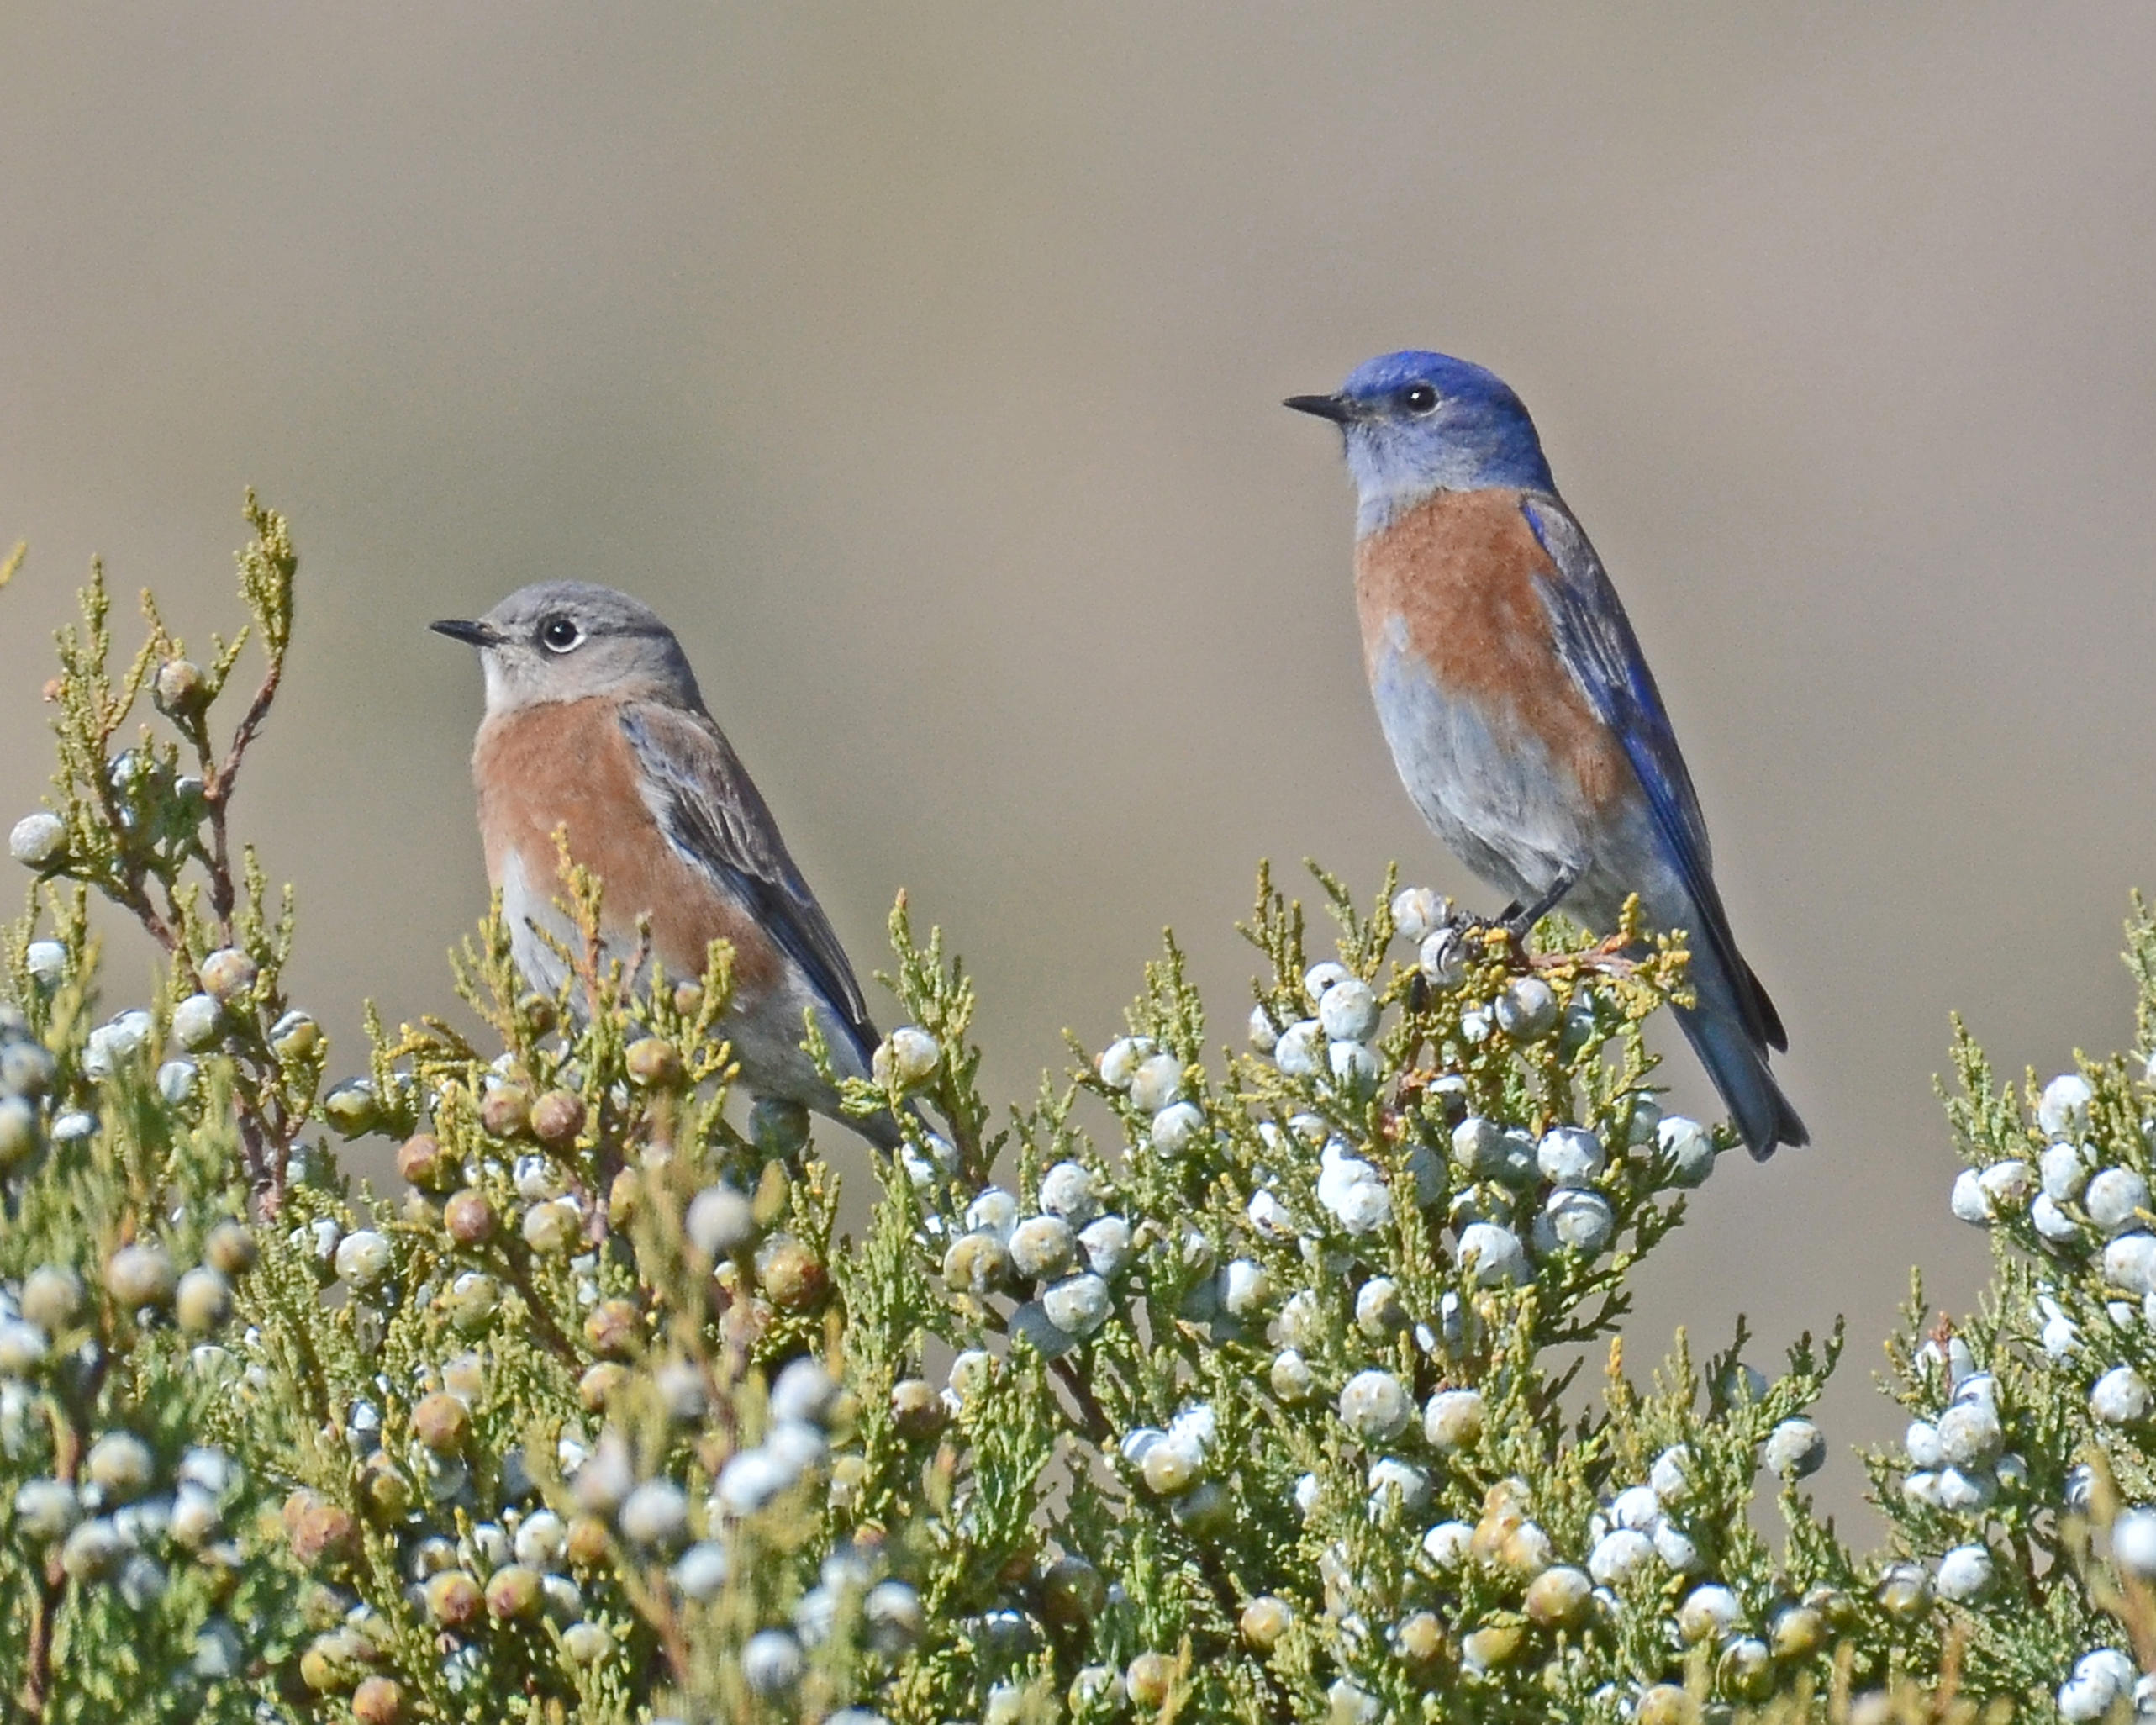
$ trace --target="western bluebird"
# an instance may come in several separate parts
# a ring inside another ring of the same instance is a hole
[[[1606,931],[1635,892],[1655,927],[1689,931],[1695,1005],[1677,1017],[1756,1158],[1809,1136],[1769,1069],[1767,1051],[1788,1046],[1776,1010],[1736,947],[1712,875],[1708,836],[1692,783],[1639,644],[1600,561],[1556,488],[1531,419],[1514,392],[1487,369],[1443,355],[1411,351],[1380,356],[1356,369],[1336,394],[1291,398],[1285,405],[1337,423],[1357,493],[1357,593],[1366,666],[1381,723],[1405,786],[1426,821],[1471,870],[1513,898],[1505,919],[1522,931],[1557,906]]]
[[[787,851],[770,811],[703,701],[688,662],[672,631],[642,603],[602,586],[563,581],[524,587],[477,621],[443,620],[432,628],[479,648],[487,704],[472,761],[489,883],[501,893],[517,965],[537,988],[557,989],[566,968],[541,931],[564,941],[571,932],[559,905],[555,830],[566,829],[570,857],[604,882],[604,939],[616,957],[634,948],[637,916],[649,915],[652,955],[676,978],[701,974],[710,941],[725,938],[734,949],[734,996],[721,1026],[751,1091],[812,1106],[888,1148],[899,1138],[893,1119],[847,1117],[804,1049],[804,1015],[813,1014],[841,1076],[867,1076],[878,1037],[844,949]]]

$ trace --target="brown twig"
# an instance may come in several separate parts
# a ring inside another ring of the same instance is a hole
[[[282,655],[271,655],[265,677],[232,736],[222,763],[213,763],[205,730],[198,750],[204,769],[203,797],[213,838],[209,873],[213,908],[218,916],[221,937],[228,945],[232,939],[236,895],[232,873],[227,812],[244,757],[269,713],[282,678]]]
[[[1087,1433],[1096,1443],[1107,1444],[1114,1439],[1114,1427],[1086,1380],[1078,1371],[1074,1362],[1066,1358],[1052,1362],[1052,1372],[1062,1382],[1078,1405]]]
[[[559,1326],[531,1280],[530,1265],[506,1253],[503,1255],[509,1265],[511,1282],[524,1299],[540,1338],[563,1362],[574,1369],[583,1364],[577,1348]]]

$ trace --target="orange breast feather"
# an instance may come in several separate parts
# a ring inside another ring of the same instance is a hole
[[[1358,542],[1356,585],[1367,671],[1374,678],[1394,619],[1399,619],[1410,650],[1424,662],[1449,698],[1472,701],[1489,716],[1494,731],[1514,726],[1542,741],[1554,758],[1569,765],[1589,804],[1601,808],[1617,794],[1628,768],[1621,746],[1603,726],[1557,657],[1549,615],[1536,587],[1551,562],[1523,515],[1517,491],[1441,493]]]
[[[777,947],[741,906],[675,850],[640,793],[640,768],[610,700],[598,699],[532,707],[487,720],[479,732],[472,762],[489,881],[498,888],[512,856],[535,888],[556,881],[553,832],[565,827],[572,859],[602,879],[609,942],[626,945],[636,915],[650,915],[654,952],[670,976],[700,975],[710,941],[723,938],[733,943],[738,1002],[761,995],[778,981],[783,962]]]

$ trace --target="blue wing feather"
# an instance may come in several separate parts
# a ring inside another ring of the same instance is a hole
[[[1557,651],[1600,718],[1617,736],[1647,798],[1658,836],[1697,913],[1694,936],[1705,942],[1731,981],[1750,1031],[1759,1041],[1780,1048],[1787,1044],[1778,1016],[1737,947],[1712,876],[1711,848],[1697,795],[1651,672],[1607,573],[1576,519],[1554,498],[1523,499],[1522,513],[1554,568],[1545,594],[1555,625]]]
[[[787,852],[767,806],[717,728],[707,717],[646,704],[630,704],[619,715],[623,731],[663,799],[662,827],[675,848],[746,907],[759,925],[800,968],[866,1065],[878,1038],[838,937]]]

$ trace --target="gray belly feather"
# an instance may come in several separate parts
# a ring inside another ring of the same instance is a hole
[[[1403,783],[1423,817],[1447,846],[1478,875],[1513,899],[1531,899],[1565,873],[1582,871],[1592,863],[1596,822],[1569,775],[1538,738],[1502,715],[1493,715],[1477,703],[1452,697],[1440,687],[1427,666],[1389,642],[1376,667],[1373,691],[1383,728]]]

